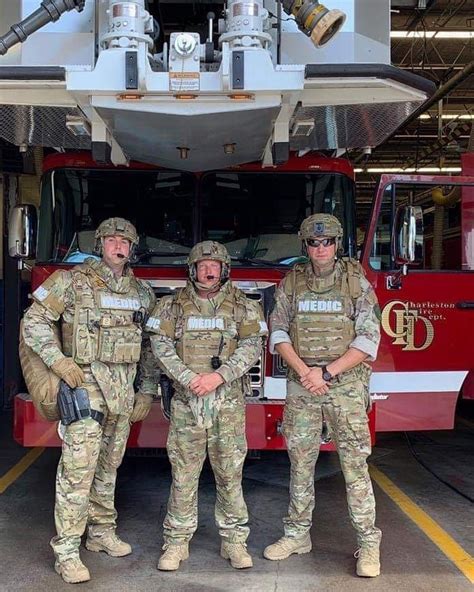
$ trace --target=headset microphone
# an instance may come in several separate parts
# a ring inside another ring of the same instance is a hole
[[[125,261],[125,263],[131,263],[132,259],[130,255],[126,256],[125,255],[121,253],[117,253],[116,256],[120,259]]]

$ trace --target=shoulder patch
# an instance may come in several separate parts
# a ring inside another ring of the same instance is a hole
[[[48,289],[47,289],[41,285],[33,292],[33,297],[39,301],[41,302],[45,300],[49,294],[50,293]]]
[[[57,270],[46,279],[32,294],[33,299],[55,314],[60,315],[64,310],[64,304],[63,299],[64,295],[64,291],[67,286],[70,276],[70,272],[63,270]]]

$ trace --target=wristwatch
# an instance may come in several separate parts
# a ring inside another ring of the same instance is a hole
[[[333,376],[328,370],[326,365],[325,365],[323,366],[322,367],[322,377],[324,381],[329,382],[334,378]]]

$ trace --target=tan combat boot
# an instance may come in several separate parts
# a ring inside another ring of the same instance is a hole
[[[72,584],[90,581],[90,573],[87,567],[82,562],[78,554],[77,555],[63,560],[56,559],[55,564],[55,571],[60,575],[66,583]]]
[[[89,532],[85,545],[89,551],[98,552],[103,551],[113,557],[121,557],[126,556],[132,553],[132,547],[127,543],[120,539],[113,530],[109,530],[99,536],[94,535]]]
[[[163,547],[164,552],[161,556],[156,569],[163,571],[174,571],[178,569],[181,561],[189,558],[189,543],[183,543],[181,544],[165,544]]]
[[[311,552],[312,545],[309,533],[307,535],[301,538],[291,538],[284,536],[277,541],[277,542],[266,547],[263,554],[266,559],[273,560],[282,560],[287,558],[292,554],[302,554]]]
[[[230,559],[231,566],[236,569],[244,569],[253,567],[253,563],[252,558],[248,552],[245,543],[222,541],[221,546],[221,556],[225,559]]]
[[[356,571],[357,575],[363,577],[376,577],[380,575],[380,560],[379,545],[375,546],[364,546],[357,550],[353,556],[357,558]]]

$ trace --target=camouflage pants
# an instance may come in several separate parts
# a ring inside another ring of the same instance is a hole
[[[288,393],[284,415],[283,430],[291,463],[290,500],[288,515],[284,520],[285,536],[297,538],[304,536],[311,528],[315,497],[314,475],[316,463],[319,453],[323,414],[327,422],[333,440],[337,448],[340,462],[346,485],[347,501],[351,522],[356,531],[359,545],[377,545],[381,537],[381,531],[375,527],[375,500],[366,460],[372,451],[366,411],[368,401],[367,388],[360,380],[343,385],[334,385],[326,396],[314,395],[295,382],[288,380]]]
[[[176,544],[190,540],[197,528],[198,518],[198,502],[197,498],[199,479],[206,456],[206,447],[215,478],[217,494],[215,508],[215,518],[221,537],[234,542],[244,542],[249,534],[247,508],[243,498],[242,483],[242,470],[247,451],[247,444],[245,434],[245,406],[241,393],[238,398],[224,399],[213,426],[208,429],[197,427],[192,411],[186,401],[173,397],[170,429],[167,444],[167,450],[172,469],[172,482],[166,516],[164,522],[164,537],[165,545]]]
[[[91,417],[66,426],[62,447],[62,454],[58,466],[56,479],[55,522],[57,534],[50,542],[56,556],[62,561],[78,552],[82,536],[87,526],[92,534],[99,535],[110,529],[115,529],[117,514],[114,504],[115,489],[117,470],[121,463],[125,450],[130,428],[128,419],[129,415],[118,415],[108,414],[105,401],[99,389],[87,386],[92,408],[105,414],[103,427]]]

